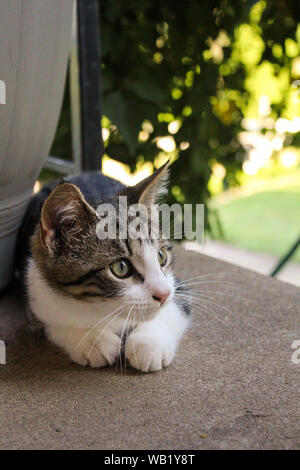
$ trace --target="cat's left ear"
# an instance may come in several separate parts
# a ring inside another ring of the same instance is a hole
[[[95,212],[86,201],[79,188],[72,184],[64,181],[56,186],[45,201],[41,213],[41,241],[51,252],[55,251],[56,247],[60,245],[61,241],[67,234],[69,238],[81,232],[98,217]]]
[[[166,187],[168,182],[169,170],[169,160],[165,164],[158,169],[151,175],[140,182],[136,185],[132,187],[127,188],[126,194],[128,197],[128,204],[133,204],[138,203],[142,204],[146,206],[151,206],[151,204],[154,204],[159,196],[167,193]]]

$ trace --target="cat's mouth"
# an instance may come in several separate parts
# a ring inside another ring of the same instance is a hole
[[[154,302],[146,302],[140,301],[136,299],[128,302],[128,306],[134,316],[141,321],[146,321],[150,320],[156,316],[160,310],[168,305],[172,300],[172,294],[170,296],[163,305],[162,305],[157,302],[153,303]]]
[[[142,302],[128,302],[128,306],[126,310],[127,310],[124,314],[126,317],[130,312],[130,316],[134,318],[136,322],[148,321],[155,317],[158,312],[159,312],[160,308],[160,306],[152,305],[149,303],[150,304],[146,304]]]

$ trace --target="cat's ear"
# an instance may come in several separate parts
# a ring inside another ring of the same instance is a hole
[[[151,175],[140,182],[136,185],[127,189],[127,195],[129,199],[129,204],[139,203],[146,206],[150,206],[155,203],[155,202],[160,195],[168,193],[166,187],[168,182],[169,170],[169,160],[165,164],[158,169]]]
[[[41,240],[44,246],[53,252],[60,242],[61,239],[64,235],[70,237],[77,234],[83,230],[87,223],[96,218],[96,214],[86,201],[80,190],[74,185],[68,182],[64,182],[56,186],[44,203],[41,214]]]

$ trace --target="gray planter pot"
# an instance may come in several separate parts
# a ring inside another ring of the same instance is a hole
[[[73,0],[0,0],[0,78],[2,86],[2,105],[0,95],[0,291],[6,285],[12,276],[13,256],[16,237],[28,200],[32,193],[33,186],[48,155],[54,136],[59,116],[62,100],[70,46]],[[6,89],[5,104],[3,104],[3,82]]]

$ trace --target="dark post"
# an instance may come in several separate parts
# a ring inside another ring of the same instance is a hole
[[[271,273],[271,276],[273,277],[277,276],[276,275],[284,266],[296,251],[300,245],[300,237],[291,248],[287,254],[282,258],[276,266]]]
[[[103,144],[101,128],[101,102],[100,79],[101,60],[100,55],[100,45],[99,30],[100,26],[99,17],[99,9],[98,0],[77,0],[78,8],[78,37],[79,59],[80,83],[81,126],[82,150],[82,168],[84,171],[91,170],[100,170],[103,151]]]

